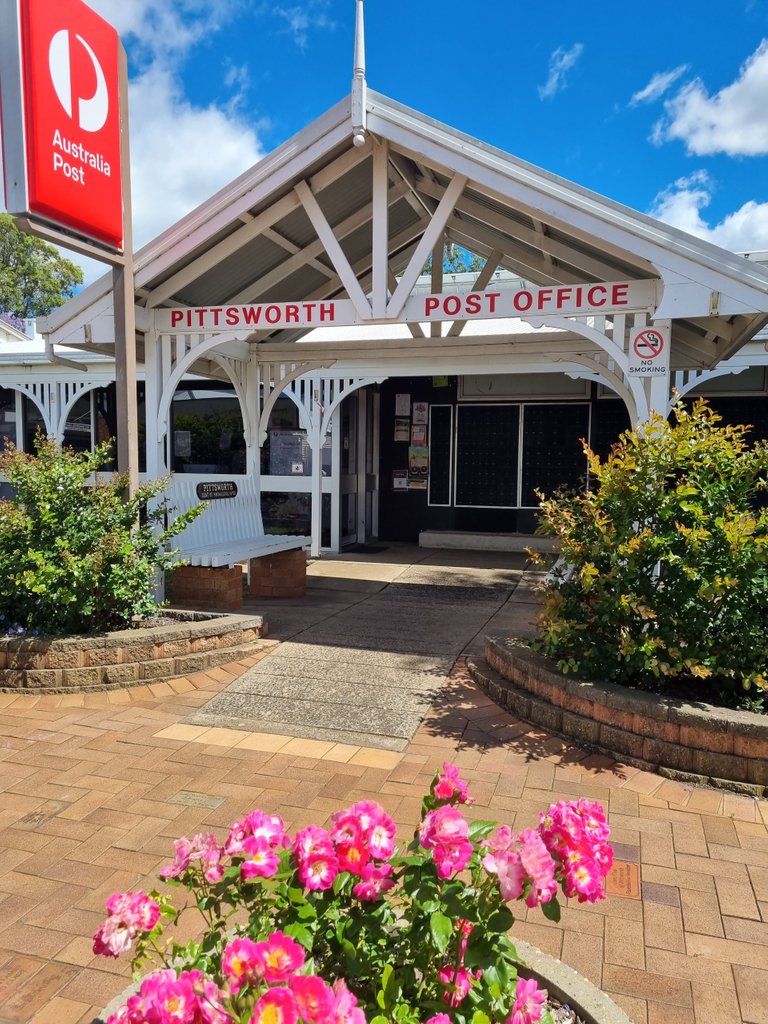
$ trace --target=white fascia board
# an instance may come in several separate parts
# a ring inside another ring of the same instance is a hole
[[[429,163],[445,169],[447,173],[458,172],[494,193],[503,202],[512,200],[572,229],[586,239],[604,241],[616,254],[629,253],[676,277],[678,281],[697,284],[696,308],[675,315],[701,315],[702,292],[717,291],[733,299],[733,308],[722,313],[757,312],[768,311],[768,269],[624,206],[429,119],[380,95],[368,92],[369,129],[397,145],[418,153]]]

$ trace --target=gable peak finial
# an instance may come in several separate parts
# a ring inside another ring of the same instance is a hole
[[[364,0],[355,0],[356,8],[354,62],[352,86],[352,101],[351,105],[353,138],[354,146],[363,146],[366,140],[366,70],[365,47],[364,12]]]

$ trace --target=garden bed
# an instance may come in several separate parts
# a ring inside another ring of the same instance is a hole
[[[206,613],[163,609],[159,621],[138,623],[136,628],[99,634],[56,638],[0,638],[0,692],[63,693],[101,691],[146,684],[202,671],[244,658],[253,653],[253,643],[267,635],[268,625],[262,616]]]
[[[516,716],[638,767],[687,781],[723,786],[759,796],[768,795],[768,719],[764,715],[715,707],[708,704],[665,697],[613,684],[590,681],[562,675],[552,660],[530,650],[521,639],[487,637],[484,656],[488,667],[469,661],[471,675],[486,693]]]

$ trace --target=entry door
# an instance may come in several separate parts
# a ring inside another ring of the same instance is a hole
[[[342,450],[341,455],[341,546],[365,543],[378,534],[379,448],[379,393],[360,388],[342,404],[341,419]]]

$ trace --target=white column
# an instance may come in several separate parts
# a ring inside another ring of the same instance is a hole
[[[332,415],[331,426],[332,447],[331,476],[331,551],[337,553],[341,551],[341,501],[342,477],[341,473],[342,453],[341,406],[337,405]]]
[[[321,396],[322,380],[318,375],[311,379],[311,428],[309,440],[312,452],[311,496],[311,544],[310,553],[312,557],[319,557],[321,552],[322,526],[323,479],[322,474],[322,448],[324,438],[322,434],[322,401]]]

